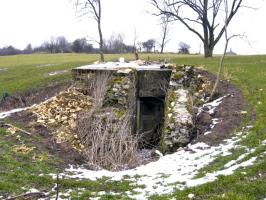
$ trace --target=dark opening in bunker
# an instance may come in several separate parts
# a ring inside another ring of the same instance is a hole
[[[158,144],[160,140],[160,134],[161,126],[163,125],[164,117],[164,104],[165,98],[163,97],[141,97],[143,98],[139,98],[139,132],[142,136],[143,140],[142,141],[142,147],[145,148],[152,148],[158,145]]]

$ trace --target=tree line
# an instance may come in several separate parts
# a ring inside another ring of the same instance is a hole
[[[2,48],[0,48],[0,56],[9,55],[25,54],[40,53],[49,53],[53,54],[58,53],[99,53],[99,48],[94,48],[88,39],[84,38],[80,38],[73,41],[74,42],[69,42],[63,35],[58,37],[51,37],[49,41],[43,42],[40,46],[34,47],[30,44],[29,44],[22,50],[16,48],[10,45]],[[109,39],[103,41],[103,53],[111,54],[118,53],[116,54],[125,53],[133,53],[137,49],[138,52],[144,52],[148,53],[155,52],[159,52],[159,50],[156,50],[156,40],[152,39],[147,39],[149,40],[143,42],[139,42],[135,45],[129,45],[125,44],[124,40],[124,36],[121,34],[112,34]],[[189,54],[189,50],[190,46],[184,42],[180,42],[178,46],[178,53]],[[158,42],[158,46],[161,47],[159,43]]]

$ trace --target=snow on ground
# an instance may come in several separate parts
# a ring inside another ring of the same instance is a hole
[[[202,105],[198,110],[197,117],[202,111],[203,113],[203,110],[211,115],[214,114],[215,111],[217,107],[221,104],[223,99],[227,97],[228,95],[221,97],[213,101]],[[215,125],[221,122],[221,120],[217,118],[213,118],[212,120],[212,124],[210,124],[210,130],[207,131],[203,134],[206,135],[210,134],[213,132],[211,131],[215,126]]]
[[[198,116],[202,111],[207,109],[209,111],[207,111],[210,115],[214,114],[216,108],[221,104],[223,99],[229,96],[227,95],[222,97],[221,97],[211,102],[205,104],[204,103],[200,109],[199,107],[199,110],[197,114]]]
[[[0,112],[0,119],[3,119],[10,116],[12,114],[26,110],[30,108],[31,107],[26,107],[24,108],[19,108],[13,109],[9,111],[4,112]]]
[[[57,64],[42,64],[40,65],[35,66],[38,68],[47,67],[48,67],[56,65]]]
[[[0,73],[2,71],[3,72],[8,70],[8,68],[0,68]]]
[[[48,74],[49,76],[53,76],[63,74],[68,72],[70,70],[60,70],[62,71],[58,71],[50,72]]]
[[[199,185],[216,180],[221,175],[230,175],[234,173],[234,171],[242,167],[246,167],[251,165],[256,161],[256,157],[252,157],[248,160],[244,160],[246,156],[255,151],[253,150],[249,151],[235,160],[229,162],[220,170],[207,174],[200,178],[195,178],[199,170],[207,166],[219,156],[226,156],[231,155],[231,150],[238,148],[243,148],[243,146],[237,145],[244,133],[240,132],[233,138],[225,140],[224,143],[217,146],[210,146],[204,143],[198,143],[190,145],[186,148],[182,148],[172,154],[161,157],[158,161],[149,163],[138,167],[134,169],[116,172],[106,171],[107,170],[93,171],[80,167],[71,166],[64,171],[61,175],[67,178],[96,180],[104,177],[108,177],[112,180],[123,180],[126,175],[126,179],[134,182],[134,184],[146,186],[143,188],[138,188],[133,191],[128,191],[129,197],[136,199],[145,199],[149,196],[159,194],[167,194],[172,192],[176,189],[182,189]],[[132,192],[138,192],[139,194],[134,194],[133,196]]]

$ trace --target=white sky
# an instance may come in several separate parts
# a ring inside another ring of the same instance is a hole
[[[49,40],[51,36],[59,36],[64,35],[69,41],[86,36],[97,38],[97,30],[94,21],[88,17],[82,18],[78,18],[75,12],[74,0],[0,0],[0,47],[11,45],[21,49],[25,48],[29,42],[34,46],[40,45],[44,40]],[[160,30],[158,18],[154,17],[147,13],[152,7],[147,0],[102,0],[103,12],[103,34],[106,39],[113,33],[123,33],[127,44],[133,44],[134,30],[137,29],[138,41],[142,42],[151,38],[156,39],[160,38]],[[266,28],[264,22],[266,19],[266,1],[262,0],[245,0],[252,6],[258,8],[256,11],[249,9],[242,9],[234,19],[230,25],[230,31],[239,34],[246,34],[250,43],[249,44],[241,39],[233,39],[228,47],[239,54],[266,54]],[[189,44],[192,52],[199,52],[201,44],[198,38],[179,23],[175,22],[172,26],[171,35],[171,40],[165,49],[168,51],[177,51],[179,42],[183,41]],[[221,53],[223,48],[223,40],[215,48],[215,53]]]

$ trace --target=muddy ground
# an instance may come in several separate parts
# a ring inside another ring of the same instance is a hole
[[[222,102],[215,110],[214,114],[210,115],[205,113],[203,113],[196,118],[197,137],[193,141],[193,143],[199,142],[203,142],[211,145],[215,145],[219,143],[223,140],[230,137],[234,132],[240,125],[244,117],[241,113],[246,107],[246,103],[242,93],[239,89],[229,82],[222,79],[219,84],[216,92],[215,99],[221,97],[226,96],[222,101]],[[215,75],[211,74],[206,71],[198,70],[198,73],[203,76],[208,78],[208,80],[214,83],[216,79]],[[210,126],[212,122],[212,119],[219,119],[219,123],[215,125],[210,134],[205,135],[203,134],[210,130]]]
[[[233,134],[234,130],[238,128],[242,121],[243,117],[240,112],[245,109],[246,104],[242,92],[227,81],[221,81],[218,87],[216,98],[228,95],[217,108],[215,113],[212,115],[201,114],[196,119],[197,137],[192,141],[193,143],[200,142],[204,142],[210,145],[216,145],[226,138],[228,138]],[[11,123],[18,124],[28,130],[33,134],[40,136],[41,140],[37,141],[32,141],[40,148],[48,150],[51,154],[59,156],[62,159],[69,164],[84,164],[84,158],[75,150],[71,148],[69,144],[65,143],[58,144],[52,136],[51,138],[52,131],[51,129],[37,123],[36,124],[37,118],[33,113],[26,111],[14,114],[6,120],[11,121]],[[18,94],[6,98],[4,102],[0,106],[0,112],[13,109],[13,108],[24,107],[39,103],[55,95],[70,86],[68,83],[63,85],[57,85],[39,89],[22,94]],[[215,82],[215,76],[205,71],[197,70],[199,74],[207,78],[211,82]],[[210,134],[204,136],[204,133],[210,129],[210,126],[213,118],[218,118],[220,122],[212,129]]]
[[[64,90],[70,86],[70,83],[64,83],[66,84],[62,84],[54,85],[42,88],[30,90],[23,93],[18,93],[11,96],[6,97],[0,104],[0,112],[7,111],[16,108],[21,108],[30,106],[34,104],[37,104],[46,100],[54,96],[61,91]]]

